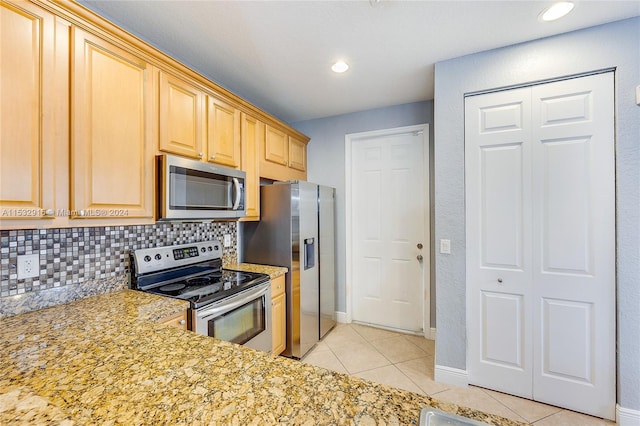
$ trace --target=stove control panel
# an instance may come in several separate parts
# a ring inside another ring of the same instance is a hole
[[[137,274],[144,274],[206,261],[222,258],[222,245],[218,240],[213,240],[187,244],[135,250],[132,255],[134,260]]]
[[[180,260],[199,256],[198,247],[192,246],[188,247],[180,248],[173,250],[173,255],[175,260]],[[202,252],[206,254],[206,247],[202,247]]]

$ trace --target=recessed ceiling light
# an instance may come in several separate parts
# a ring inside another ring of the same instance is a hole
[[[561,1],[553,4],[547,8],[543,10],[539,16],[539,20],[546,22],[553,21],[558,19],[568,14],[574,7],[574,3],[570,1]]]
[[[337,73],[342,73],[348,70],[349,69],[349,65],[343,61],[338,61],[331,66],[331,70]]]

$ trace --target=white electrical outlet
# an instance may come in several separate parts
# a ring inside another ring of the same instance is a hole
[[[443,254],[450,254],[451,252],[451,245],[450,240],[446,239],[441,239],[440,242],[440,253]]]
[[[224,237],[224,247],[230,247],[231,245],[231,235],[229,234],[225,234]]]
[[[20,279],[38,277],[40,273],[39,271],[40,267],[39,262],[39,254],[31,254],[29,255],[19,255],[17,258],[17,278]]]

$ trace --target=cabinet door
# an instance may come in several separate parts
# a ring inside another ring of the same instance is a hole
[[[285,276],[283,275],[271,280],[272,310],[272,354],[278,355],[284,351],[286,347],[286,305],[285,282]]]
[[[33,219],[47,216],[54,217],[54,151],[55,125],[52,111],[55,100],[54,87],[54,16],[30,3],[22,2],[15,6],[3,1],[0,5],[0,36],[1,50],[0,63],[1,111],[2,121],[0,131],[0,219]]]
[[[278,355],[283,352],[286,347],[286,295],[283,293],[278,296],[272,298],[272,355]]]
[[[203,125],[204,107],[204,93],[183,80],[161,71],[159,75],[159,96],[160,110],[159,123],[160,135],[159,150],[166,152],[196,158],[203,158],[203,145],[204,129]]]
[[[286,166],[288,165],[288,136],[283,132],[268,125],[266,127],[266,135],[264,155],[264,160],[274,163]]]
[[[260,208],[259,165],[259,148],[264,143],[265,127],[263,123],[252,117],[242,112],[241,117],[241,138],[242,142],[241,146],[242,170],[246,172],[245,189],[245,197],[246,217],[240,219],[245,221],[252,220],[259,220],[260,214]]]
[[[240,111],[234,107],[228,104],[209,96],[208,99],[208,118],[207,123],[208,135],[207,137],[208,161],[236,168],[240,167],[240,147],[241,143],[240,126]]]
[[[306,172],[306,146],[303,142],[296,139],[292,137],[289,137],[289,158],[288,165],[289,167],[299,171]]]
[[[139,58],[115,46],[78,28],[73,28],[72,96],[71,185],[71,201],[72,215],[91,218],[110,217],[132,217],[147,218],[152,217],[153,187],[153,162],[151,130],[151,89],[150,66]]]

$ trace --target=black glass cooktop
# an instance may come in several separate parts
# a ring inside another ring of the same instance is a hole
[[[196,309],[221,299],[269,280],[269,276],[264,274],[245,272],[241,272],[223,269],[219,271],[199,275],[150,288],[144,290],[148,292],[190,301],[192,309]]]

